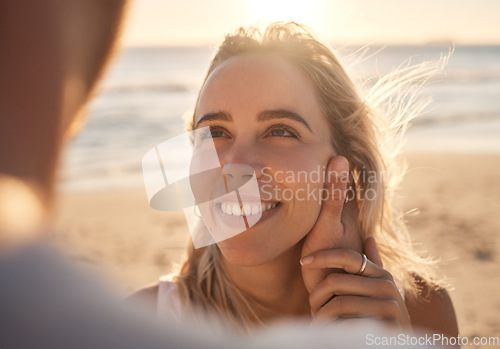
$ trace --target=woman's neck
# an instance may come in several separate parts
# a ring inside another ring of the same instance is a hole
[[[271,317],[291,316],[310,316],[310,311],[308,300],[308,293],[302,280],[300,265],[299,261],[302,246],[298,244],[275,259],[265,264],[257,266],[244,266],[232,264],[222,257],[224,268],[228,276],[235,285],[253,299],[276,315]]]

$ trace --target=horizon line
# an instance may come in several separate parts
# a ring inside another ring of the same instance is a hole
[[[420,42],[411,43],[395,42],[385,42],[363,43],[355,42],[351,43],[343,42],[332,43],[331,40],[328,44],[335,47],[384,47],[407,47],[430,46],[443,46],[466,47],[495,47],[500,46],[500,42],[482,43],[458,42],[451,40]],[[188,43],[184,44],[174,43],[161,43],[129,44],[123,43],[119,46],[126,49],[131,48],[205,48],[212,47],[216,48],[220,43],[216,43],[208,42],[206,43]]]

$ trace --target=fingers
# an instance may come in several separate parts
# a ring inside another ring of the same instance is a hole
[[[337,156],[329,160],[325,183],[325,187],[327,194],[324,198],[318,218],[314,226],[308,234],[304,242],[301,253],[302,256],[307,256],[317,251],[342,246],[346,246],[345,236],[355,236],[356,230],[357,215],[347,211],[342,220],[342,214],[344,207],[344,203],[345,193],[349,176],[349,164],[346,158],[342,156]],[[309,292],[327,275],[324,270],[314,269],[302,269],[302,274],[305,286]]]
[[[304,268],[311,269],[339,268],[350,274],[358,274],[363,264],[363,258],[361,254],[353,250],[347,249],[327,249],[315,252],[301,259],[300,263]],[[385,277],[392,280],[391,274],[387,271],[378,266],[370,260],[368,260],[364,271],[362,275],[366,277]]]
[[[374,239],[369,239],[365,245],[365,252],[378,262],[376,264],[368,259],[362,276],[358,274],[363,264],[363,255],[351,249],[328,249],[315,252],[301,259],[303,267],[303,272],[307,270],[320,270],[329,274],[320,281],[310,290],[309,301],[314,323],[350,318],[376,318],[400,328],[410,325],[408,313],[406,307],[392,276],[389,272],[381,267],[381,261],[376,244]],[[332,273],[331,269],[340,269],[347,273]]]
[[[340,318],[365,317],[370,317],[391,320],[398,320],[401,315],[401,310],[397,301],[390,299],[378,299],[359,296],[336,296],[314,314],[313,323],[315,323],[334,320]]]
[[[332,299],[332,297],[348,295],[353,295],[367,297],[372,297],[382,299],[398,299],[397,288],[395,284],[389,280],[382,278],[368,278],[361,276],[337,273],[331,273],[313,289],[309,296],[310,309],[315,313]]]
[[[364,247],[364,252],[368,259],[370,260],[378,266],[382,268],[383,268],[383,263],[380,256],[376,241],[373,237],[369,237],[369,238],[365,240]]]
[[[347,159],[342,156],[336,156],[330,160],[326,174],[325,187],[326,195],[324,195],[320,213],[314,226],[308,235],[303,247],[302,254],[306,255],[322,249],[338,246],[342,238],[345,234],[345,230],[341,220],[347,182],[349,166]]]
[[[347,159],[342,156],[336,156],[330,160],[327,169],[325,185],[328,194],[322,204],[322,208],[318,220],[318,224],[325,223],[331,230],[332,222],[339,225],[341,221],[342,209],[343,209],[347,185],[349,180],[349,164]]]

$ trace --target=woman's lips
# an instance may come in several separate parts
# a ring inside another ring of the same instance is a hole
[[[280,202],[252,203],[244,202],[242,206],[235,202],[231,201],[222,201],[215,204],[213,207],[216,219],[220,225],[215,229],[221,234],[229,237],[240,233],[272,216],[277,212],[281,206]],[[247,215],[247,210],[252,213],[248,214]],[[228,207],[231,211],[230,215],[229,212]]]

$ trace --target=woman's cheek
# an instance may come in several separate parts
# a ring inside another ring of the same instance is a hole
[[[323,189],[323,184],[317,183],[308,182],[306,183],[300,183],[294,188],[295,192],[294,203],[294,210],[303,222],[307,225],[308,229],[312,229],[312,227],[316,221],[319,215],[321,208],[321,197]]]

